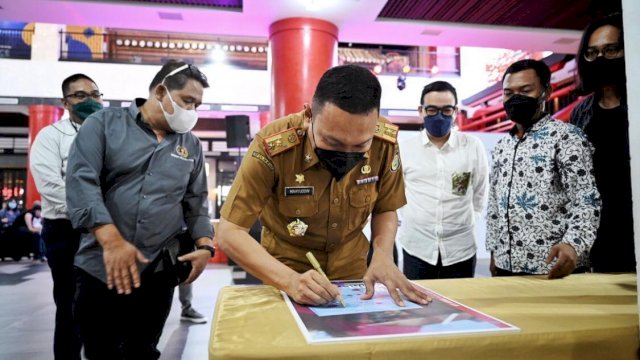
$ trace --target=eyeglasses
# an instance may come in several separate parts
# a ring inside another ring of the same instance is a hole
[[[617,58],[619,54],[623,48],[620,44],[608,44],[600,48],[594,47],[588,47],[584,53],[584,57],[587,61],[591,62],[596,60],[601,53],[605,58],[610,59]]]
[[[93,98],[93,99],[97,100],[102,98],[103,94],[98,91],[94,91],[90,93],[88,93],[83,91],[79,91],[74,93],[65,95],[65,98],[70,97],[72,97],[78,100],[83,101],[89,97]]]
[[[424,106],[423,104],[423,109],[428,116],[434,116],[438,114],[439,112],[441,113],[445,116],[452,116],[457,108],[454,106],[445,106],[441,107],[431,106],[432,105]]]

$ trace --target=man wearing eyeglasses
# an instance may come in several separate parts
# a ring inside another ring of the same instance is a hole
[[[576,56],[578,67],[578,89],[581,95],[589,95],[573,109],[571,123],[582,128],[595,148],[593,159],[594,173],[597,185],[602,198],[602,216],[596,239],[590,253],[590,265],[594,272],[636,272],[632,207],[628,109],[627,105],[623,27],[621,14],[615,14],[601,19],[591,24],[585,29],[579,50]]]
[[[30,168],[42,200],[42,216],[44,220],[41,236],[46,246],[46,253],[54,285],[53,295],[56,306],[56,322],[54,336],[54,354],[56,359],[80,359],[81,342],[72,315],[72,305],[75,289],[75,281],[73,273],[73,261],[80,242],[80,232],[73,229],[69,219],[66,204],[65,180],[67,172],[67,162],[70,147],[85,119],[91,114],[102,109],[102,96],[96,83],[85,74],[74,74],[65,79],[62,84],[63,97],[61,101],[69,116],[44,128],[38,133],[30,151]]]
[[[420,97],[419,115],[425,125],[419,135],[402,142],[400,148],[407,200],[407,204],[399,210],[401,222],[398,238],[403,247],[403,271],[409,279],[461,278],[474,276],[476,259],[476,242],[474,232],[474,225],[482,210],[486,201],[488,165],[484,147],[479,139],[471,135],[452,130],[457,113],[457,93],[452,85],[444,81],[436,81],[425,86]]]
[[[111,108],[89,116],[83,125],[70,151],[67,180],[67,203],[73,227],[90,230],[82,238],[75,260],[77,280],[77,290],[74,307],[87,359],[156,359],[161,355],[156,347],[171,307],[175,287],[179,282],[190,283],[200,275],[214,251],[212,245],[213,231],[208,214],[207,185],[202,147],[197,137],[190,132],[198,120],[196,109],[202,102],[203,89],[209,86],[205,76],[195,67],[182,62],[168,61],[150,82],[148,99],[135,99],[128,108]],[[190,236],[181,241],[184,223]],[[185,249],[180,256],[181,244]]]

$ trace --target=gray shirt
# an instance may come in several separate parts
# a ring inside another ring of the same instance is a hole
[[[160,143],[153,132],[142,120],[138,107],[144,103],[145,99],[135,99],[129,108],[108,108],[93,114],[86,119],[70,150],[66,183],[68,212],[74,228],[90,229],[105,224],[114,224],[125,239],[138,248],[148,259],[153,260],[159,255],[163,247],[173,247],[177,241],[175,237],[185,222],[193,240],[202,237],[214,237],[208,214],[207,184],[201,145],[197,137],[190,133],[183,134],[169,133]],[[106,275],[101,247],[92,233],[83,236],[75,261],[75,265],[106,283]],[[138,269],[143,270],[145,266],[140,264]]]

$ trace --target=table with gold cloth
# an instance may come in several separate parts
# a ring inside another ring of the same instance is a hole
[[[520,328],[520,332],[396,338],[391,339],[324,344],[307,344],[279,291],[269,286],[229,286],[220,291],[212,323],[209,347],[209,359],[394,359],[636,359],[640,342],[639,337],[636,274],[580,274],[557,280],[550,280],[537,276],[417,281],[421,285]]]

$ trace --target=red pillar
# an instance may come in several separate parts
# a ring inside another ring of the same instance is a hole
[[[267,111],[263,111],[259,113],[260,126],[261,130],[263,128],[270,122],[271,118],[271,113]]]
[[[269,38],[271,77],[272,86],[271,117],[274,120],[291,113],[300,111],[305,103],[311,103],[312,97],[319,79],[326,70],[337,64],[337,46],[338,28],[333,24],[322,20],[310,18],[287,18],[271,24],[269,31]]]
[[[37,105],[30,105],[28,109],[29,111],[29,124],[28,147],[30,153],[31,146],[36,136],[41,129],[57,121],[62,116],[64,109],[56,106],[39,104]],[[26,196],[25,209],[29,209],[33,206],[33,202],[40,199],[34,180],[28,165],[27,170],[27,181]]]

